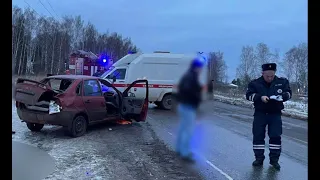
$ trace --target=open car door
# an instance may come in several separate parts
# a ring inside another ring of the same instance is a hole
[[[122,103],[121,113],[125,119],[132,119],[138,122],[143,121],[145,121],[147,117],[148,105],[149,101],[148,98],[149,94],[148,81],[146,80],[136,80],[122,93],[123,97],[122,98]],[[145,88],[145,95],[142,97],[135,97],[135,94],[130,90],[134,87],[141,88]]]

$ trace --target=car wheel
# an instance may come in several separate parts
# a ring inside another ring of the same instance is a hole
[[[44,126],[44,124],[32,123],[28,123],[27,121],[26,125],[27,124],[28,129],[34,132],[39,132]]]
[[[172,108],[172,98],[171,94],[166,94],[162,99],[161,103],[160,101],[160,106],[162,109],[169,110]]]
[[[87,122],[85,117],[80,115],[78,116],[76,116],[73,121],[71,127],[69,128],[69,132],[72,137],[79,137],[85,134],[87,129]]]

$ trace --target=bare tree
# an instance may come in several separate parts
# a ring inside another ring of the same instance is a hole
[[[274,50],[274,52],[271,51],[268,46],[264,43],[258,43],[255,50],[255,65],[254,63],[255,71],[254,73],[257,77],[261,72],[261,65],[267,63],[275,63],[279,64],[280,62],[280,57],[279,50],[277,49]]]
[[[237,68],[237,77],[241,79],[244,79],[245,76],[249,76],[252,79],[256,77],[255,70],[255,59],[254,48],[251,46],[245,46],[243,47],[242,48],[242,52],[240,56],[240,64]]]
[[[282,65],[283,65],[283,70],[286,77],[287,78],[291,81],[295,79],[293,77],[294,73],[295,63],[294,54],[295,48],[291,48],[288,52],[286,52]]]
[[[270,60],[275,63],[279,63],[280,61],[280,56],[279,51],[280,53],[279,49],[275,49],[273,53],[271,53],[271,55]]]
[[[224,59],[223,54],[222,52],[218,51],[217,52],[213,52],[209,53],[208,59],[209,73],[209,77],[215,81],[213,82],[225,82],[225,81],[227,77],[227,66]]]
[[[301,87],[308,86],[308,47],[306,43],[301,43],[297,46],[295,46],[291,48],[288,52],[286,52],[283,65],[284,67],[285,73],[288,79],[296,83]]]
[[[242,48],[242,52],[240,56],[240,63],[238,67],[237,68],[237,76],[241,82],[241,84],[240,82],[242,88],[246,87],[247,85],[250,81],[251,80],[257,77],[258,73],[256,63],[256,59],[254,49],[252,46],[245,46]]]
[[[266,44],[262,43],[258,43],[256,49],[256,60],[258,64],[256,65],[261,66],[262,64],[269,63],[270,61],[272,56],[272,52],[271,54],[270,50]]]

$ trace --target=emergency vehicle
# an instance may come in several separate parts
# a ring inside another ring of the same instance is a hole
[[[164,109],[168,110],[172,108],[173,102],[173,98],[172,94],[175,90],[174,86],[178,83],[183,74],[187,71],[190,65],[191,61],[196,55],[176,54],[165,52],[158,52],[160,51],[152,53],[130,53],[114,63],[101,77],[113,83],[113,85],[119,89],[124,89],[134,81],[140,79],[147,79],[149,83],[149,101]],[[136,97],[144,96],[145,92],[145,89],[142,84],[136,84],[134,88],[131,89],[131,93]],[[200,77],[200,81],[204,88],[203,93],[206,94],[207,68],[204,68]]]
[[[77,50],[75,51],[74,51],[70,54],[69,69],[67,69],[66,74],[81,75],[86,75],[91,76],[98,71],[99,68],[102,71],[109,68],[113,63],[112,59],[107,57],[106,55],[97,55],[91,52],[87,52],[82,50]]]

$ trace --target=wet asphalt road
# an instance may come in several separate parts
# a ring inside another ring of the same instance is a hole
[[[290,118],[283,117],[283,134],[282,138],[283,148],[283,152],[280,159],[281,171],[277,172],[268,165],[268,149],[265,150],[266,160],[263,169],[253,169],[251,165],[253,159],[251,125],[253,118],[253,110],[251,109],[230,105],[214,101],[206,103],[201,107],[195,131],[195,137],[192,143],[195,151],[198,156],[198,162],[195,167],[205,179],[213,179],[264,180],[307,180],[307,161],[308,157],[307,148],[308,141],[307,136],[307,122]],[[170,112],[165,112],[155,109],[151,109],[148,115],[148,121],[159,137],[170,146],[168,147],[174,150],[174,145],[177,131],[178,121],[174,113]],[[266,138],[266,143],[269,141]]]
[[[195,130],[195,136],[193,146],[197,156],[197,163],[193,165],[185,165],[173,152],[178,122],[176,115],[171,112],[150,108],[148,116],[148,123],[136,123],[132,125],[122,125],[102,124],[90,128],[85,136],[77,138],[67,137],[61,127],[47,126],[39,133],[30,132],[24,123],[19,122],[13,105],[13,111],[12,128],[17,132],[12,136],[12,140],[35,146],[47,152],[55,160],[56,170],[45,179],[131,179],[218,179],[261,180],[265,179],[276,180],[307,180],[307,122],[283,117],[284,134],[283,139],[283,152],[280,162],[282,168],[280,172],[275,172],[266,161],[263,169],[252,169],[251,164],[253,159],[251,127],[252,117],[252,110],[217,102],[208,102],[201,107],[201,114]],[[268,152],[266,149],[266,158]]]

